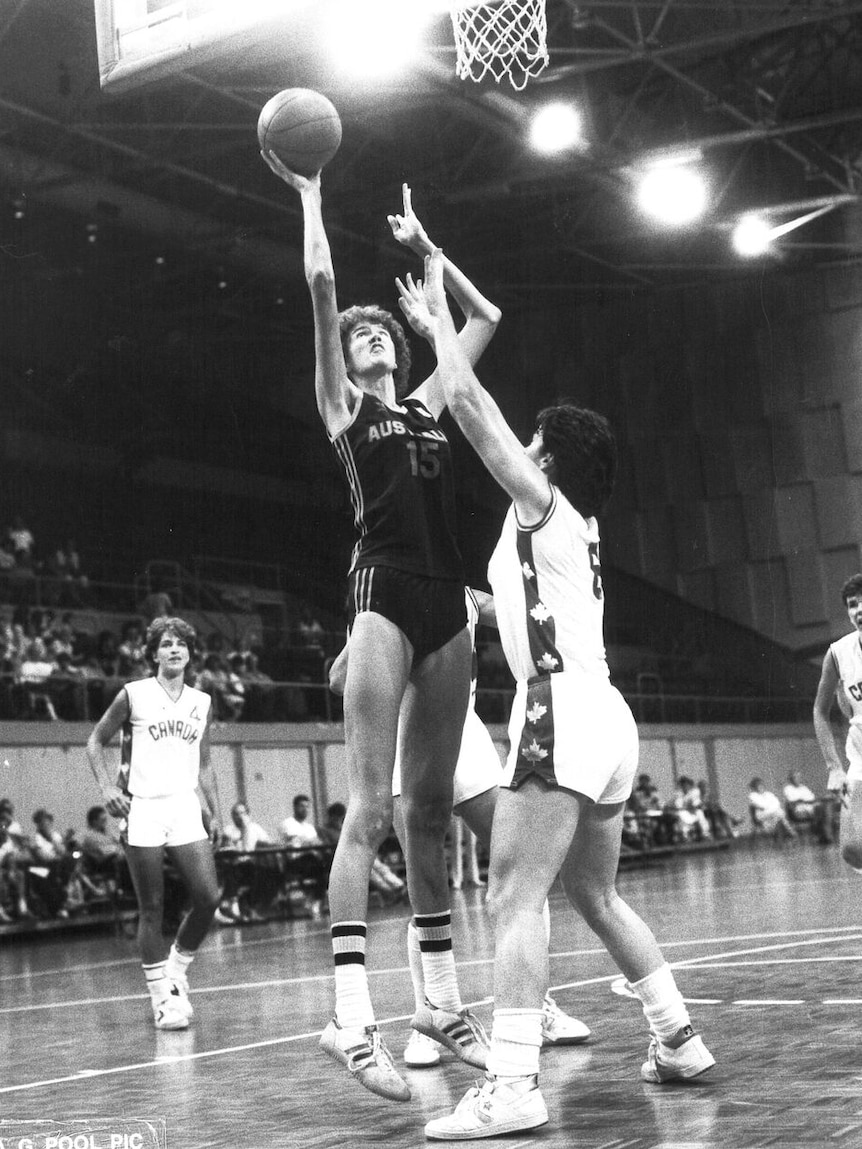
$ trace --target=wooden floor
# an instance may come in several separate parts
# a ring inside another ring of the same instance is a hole
[[[494,1144],[597,1149],[739,1149],[862,1146],[862,879],[841,863],[836,848],[801,842],[781,849],[764,842],[714,854],[673,858],[654,868],[625,872],[620,879],[621,892],[651,923],[718,1065],[711,1073],[691,1085],[653,1086],[641,1082],[638,1070],[649,1042],[639,1005],[610,990],[617,971],[562,897],[552,898],[552,978],[559,1003],[591,1025],[594,1039],[584,1047],[543,1052],[541,1082],[552,1120],[547,1127],[522,1137],[495,1140]],[[366,1092],[317,1050],[317,1035],[329,1016],[332,993],[327,922],[300,921],[215,931],[206,942],[192,971],[195,1024],[186,1034],[153,1031],[133,943],[105,932],[6,941],[0,951],[0,1120],[68,1122],[164,1118],[169,1149],[391,1146],[400,1149],[424,1144],[423,1123],[453,1107],[476,1074],[456,1060],[434,1070],[404,1071],[414,1093],[409,1104],[387,1103]],[[403,910],[374,911],[369,950],[372,992],[387,1041],[399,1057],[413,1004],[405,952]],[[489,1023],[492,938],[480,891],[453,894],[453,918],[463,998]]]

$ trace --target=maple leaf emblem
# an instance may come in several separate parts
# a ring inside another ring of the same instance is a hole
[[[547,712],[547,707],[537,702],[535,702],[526,713],[526,718],[530,724],[536,724]]]
[[[546,652],[542,656],[536,663],[537,668],[542,671],[549,672],[555,670],[558,665],[559,660]]]
[[[531,608],[529,613],[533,619],[539,623],[544,623],[551,617],[551,613],[544,603],[540,601],[535,604],[535,606]]]
[[[522,753],[524,758],[532,762],[540,762],[548,756],[548,751],[542,748],[534,738],[529,746],[523,749]]]

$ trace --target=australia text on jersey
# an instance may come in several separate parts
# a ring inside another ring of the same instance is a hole
[[[409,429],[400,421],[386,419],[368,427],[368,442],[375,442],[392,435],[409,435],[414,438],[434,440],[441,442],[446,442],[446,436],[441,430],[435,429],[420,430],[416,429]]]

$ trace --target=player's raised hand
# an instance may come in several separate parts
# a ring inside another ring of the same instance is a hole
[[[398,242],[418,252],[426,251],[430,242],[421,223],[415,213],[412,206],[412,193],[408,184],[402,184],[403,205],[403,213],[386,216],[393,234]]]
[[[396,284],[399,294],[399,305],[413,331],[433,344],[436,331],[436,320],[431,311],[425,294],[423,282],[414,278],[409,272],[405,282],[396,277]]]
[[[264,151],[262,150],[260,154],[267,165],[278,177],[301,194],[308,189],[315,187],[320,187],[320,171],[309,177],[300,175],[287,167],[272,150]]]

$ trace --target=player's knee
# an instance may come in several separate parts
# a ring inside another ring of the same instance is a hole
[[[365,802],[352,803],[343,831],[349,838],[377,849],[387,836],[392,825],[393,807],[391,799],[379,803]]]
[[[412,795],[409,800],[402,800],[405,826],[409,835],[419,835],[425,837],[442,838],[448,829],[451,818],[451,797],[447,799],[435,794]]]
[[[212,916],[218,908],[221,900],[218,888],[209,888],[197,894],[195,901],[195,908],[202,913],[206,913]]]
[[[163,897],[156,895],[146,896],[139,900],[139,916],[143,919],[151,922],[160,921],[163,916],[164,908],[164,901]]]
[[[570,902],[578,911],[590,927],[595,930],[596,926],[600,925],[612,915],[616,896],[615,891],[599,887],[587,886],[574,882],[566,882],[564,888]]]

